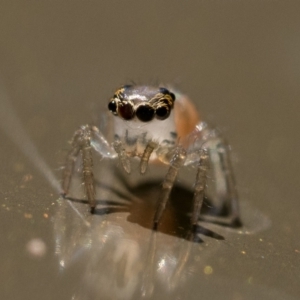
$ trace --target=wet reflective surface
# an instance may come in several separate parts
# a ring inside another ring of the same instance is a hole
[[[105,299],[112,299],[168,298],[166,299],[194,297],[188,287],[195,285],[200,275],[206,283],[205,277],[213,276],[213,266],[220,248],[227,246],[230,239],[249,234],[254,234],[267,229],[270,225],[270,220],[262,214],[255,218],[256,212],[249,207],[242,207],[243,211],[247,209],[250,219],[246,219],[246,225],[236,228],[227,228],[201,221],[195,234],[190,233],[190,220],[188,216],[191,211],[191,203],[185,203],[184,199],[189,199],[191,192],[177,185],[174,189],[162,222],[157,231],[152,231],[153,221],[153,215],[159,190],[157,184],[142,184],[133,189],[128,190],[120,184],[115,185],[117,181],[115,177],[111,185],[110,170],[106,165],[105,176],[101,184],[97,184],[97,195],[111,200],[97,200],[98,205],[94,215],[89,214],[87,200],[77,198],[57,199],[56,210],[53,217],[55,245],[55,254],[58,260],[58,266],[63,276],[67,279],[74,269],[78,269],[78,276],[74,290],[73,299],[91,299],[96,298],[100,295]],[[80,177],[73,184],[78,188],[71,192],[81,195]],[[97,174],[103,174],[102,165]],[[202,211],[204,215],[209,207]]]
[[[300,165],[298,157],[299,99],[300,60],[298,1],[202,2],[189,4],[129,2],[110,4],[79,2],[34,2],[30,3],[3,1],[0,12],[0,71],[1,75],[0,112],[1,165],[0,180],[0,299],[7,299],[298,299],[300,295],[299,189],[298,182]],[[90,215],[78,174],[68,199],[59,198],[58,191],[62,165],[68,148],[67,141],[78,126],[94,120],[100,106],[106,107],[108,99],[116,87],[129,80],[171,82],[190,95],[204,116],[223,131],[233,149],[233,161],[240,198],[242,227],[231,228],[200,221],[196,237],[191,240],[188,229],[190,202],[179,200],[190,198],[191,192],[179,184],[174,190],[158,232],[151,231],[151,222],[158,191],[155,178],[133,188],[123,187],[96,159],[98,208],[95,215]]]

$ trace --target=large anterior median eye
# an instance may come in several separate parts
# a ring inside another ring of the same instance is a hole
[[[154,108],[148,104],[142,104],[140,105],[139,105],[136,111],[136,115],[140,121],[147,122],[152,120],[154,116],[155,112]]]

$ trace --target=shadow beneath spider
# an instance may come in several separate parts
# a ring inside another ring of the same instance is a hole
[[[126,220],[153,231],[153,219],[157,204],[157,200],[160,192],[160,182],[153,181],[133,187],[126,186],[130,193],[122,192],[110,186],[96,182],[97,187],[107,189],[126,201],[122,202],[107,200],[97,200],[97,206],[102,206],[101,208],[97,207],[93,213],[96,215],[102,215],[114,213],[125,212],[130,213]],[[199,235],[203,235],[209,237],[219,240],[224,240],[223,236],[198,224],[192,231],[190,220],[190,216],[193,209],[193,193],[187,189],[179,185],[175,185],[172,190],[169,200],[164,212],[160,223],[156,231],[173,236],[188,240],[197,243],[203,242]],[[205,198],[201,211],[201,216],[209,215],[219,217],[223,217],[228,215],[228,211],[224,208],[219,211],[212,207],[209,200]],[[67,197],[67,199],[73,202],[88,204],[87,200],[78,199]],[[240,227],[241,223],[237,222],[230,227]],[[220,222],[220,226],[227,226]]]
[[[204,242],[199,235],[203,235],[220,240],[224,240],[224,237],[215,232],[200,225],[192,230],[190,218],[193,208],[193,193],[180,185],[175,185],[172,190],[170,197],[158,227],[156,230],[163,233],[181,238],[198,243]],[[129,222],[138,224],[142,227],[153,230],[153,220],[157,205],[157,199],[159,198],[160,188],[160,183],[156,182],[149,182],[130,189],[133,194],[144,200],[139,203],[131,207],[130,213],[127,219]],[[207,200],[203,205],[201,213],[207,214],[211,209]]]

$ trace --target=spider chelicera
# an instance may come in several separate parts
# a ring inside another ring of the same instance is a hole
[[[215,200],[228,210],[230,214],[222,215],[207,215],[204,219],[226,225],[233,225],[239,222],[238,199],[229,154],[229,147],[217,129],[209,127],[205,122],[200,120],[195,107],[186,96],[177,92],[171,92],[168,88],[139,85],[124,85],[115,92],[108,104],[112,127],[110,137],[105,136],[96,126],[88,125],[81,126],[75,133],[72,140],[72,148],[68,155],[63,175],[62,186],[64,196],[68,193],[75,163],[81,153],[83,181],[92,214],[96,208],[92,151],[93,149],[102,158],[117,159],[125,172],[129,174],[131,170],[131,159],[140,159],[139,171],[142,176],[152,162],[160,162],[169,166],[161,187],[160,195],[153,221],[153,229],[157,228],[168,200],[179,170],[183,167],[191,166],[197,169],[193,187],[193,209],[191,217],[191,228],[196,228],[207,187],[208,172],[213,179],[213,196]]]

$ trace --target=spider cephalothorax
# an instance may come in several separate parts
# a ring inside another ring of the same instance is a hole
[[[125,120],[130,120],[136,117],[139,120],[143,122],[148,122],[155,118],[159,120],[164,120],[169,117],[170,113],[174,106],[175,94],[170,92],[168,89],[164,88],[153,89],[147,88],[145,90],[145,86],[139,86],[125,85],[117,90],[108,105],[108,108],[113,114],[122,118]],[[143,93],[140,91],[143,90]]]

